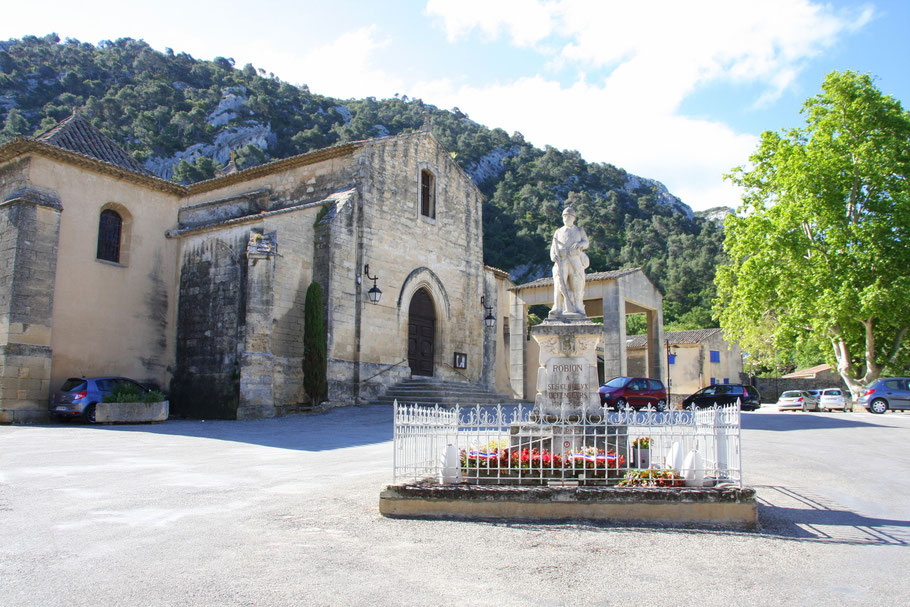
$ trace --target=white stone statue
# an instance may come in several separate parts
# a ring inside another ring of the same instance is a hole
[[[553,236],[550,252],[550,257],[553,262],[554,302],[549,317],[576,316],[586,317],[584,306],[585,270],[589,265],[589,258],[584,252],[590,245],[584,229],[575,225],[577,215],[572,207],[566,207],[562,214],[564,226],[556,230]]]

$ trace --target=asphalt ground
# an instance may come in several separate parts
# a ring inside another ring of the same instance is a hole
[[[746,484],[757,488],[762,529],[757,531],[554,523],[482,522],[386,519],[378,514],[378,492],[392,475],[392,415],[389,407],[369,406],[259,421],[173,421],[151,426],[87,426],[79,424],[0,427],[0,602],[1,606],[362,605],[909,605],[910,595],[904,576],[910,562],[910,413],[777,413],[773,406],[743,415],[743,467]]]

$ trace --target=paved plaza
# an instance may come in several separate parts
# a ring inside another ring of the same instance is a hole
[[[389,520],[378,514],[378,496],[392,469],[392,411],[373,405],[260,421],[173,421],[151,426],[87,426],[79,424],[0,427],[0,606],[365,605],[908,605],[910,592],[903,578],[910,562],[910,414],[778,413],[771,407],[743,415],[743,466],[745,481],[759,490],[761,532],[606,525],[410,520]]]

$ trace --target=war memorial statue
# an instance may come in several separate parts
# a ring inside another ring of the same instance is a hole
[[[552,310],[545,321],[531,329],[531,334],[539,346],[540,351],[535,410],[537,417],[543,420],[578,420],[589,418],[601,410],[598,392],[599,385],[596,364],[596,349],[602,338],[602,327],[588,320],[584,307],[585,269],[590,265],[585,251],[590,245],[584,229],[576,225],[577,215],[571,207],[566,207],[562,213],[563,225],[553,235],[550,253],[553,264],[554,300]]]
[[[576,225],[577,216],[573,208],[567,206],[562,212],[563,227],[557,229],[553,236],[550,251],[550,257],[553,262],[554,298],[553,306],[549,314],[550,318],[586,318],[584,306],[585,271],[589,266],[589,260],[584,251],[590,246],[584,229]]]

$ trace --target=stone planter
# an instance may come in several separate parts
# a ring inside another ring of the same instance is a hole
[[[95,419],[96,423],[138,423],[161,422],[167,420],[169,413],[169,400],[149,403],[141,402],[115,403],[100,403],[96,404]]]

